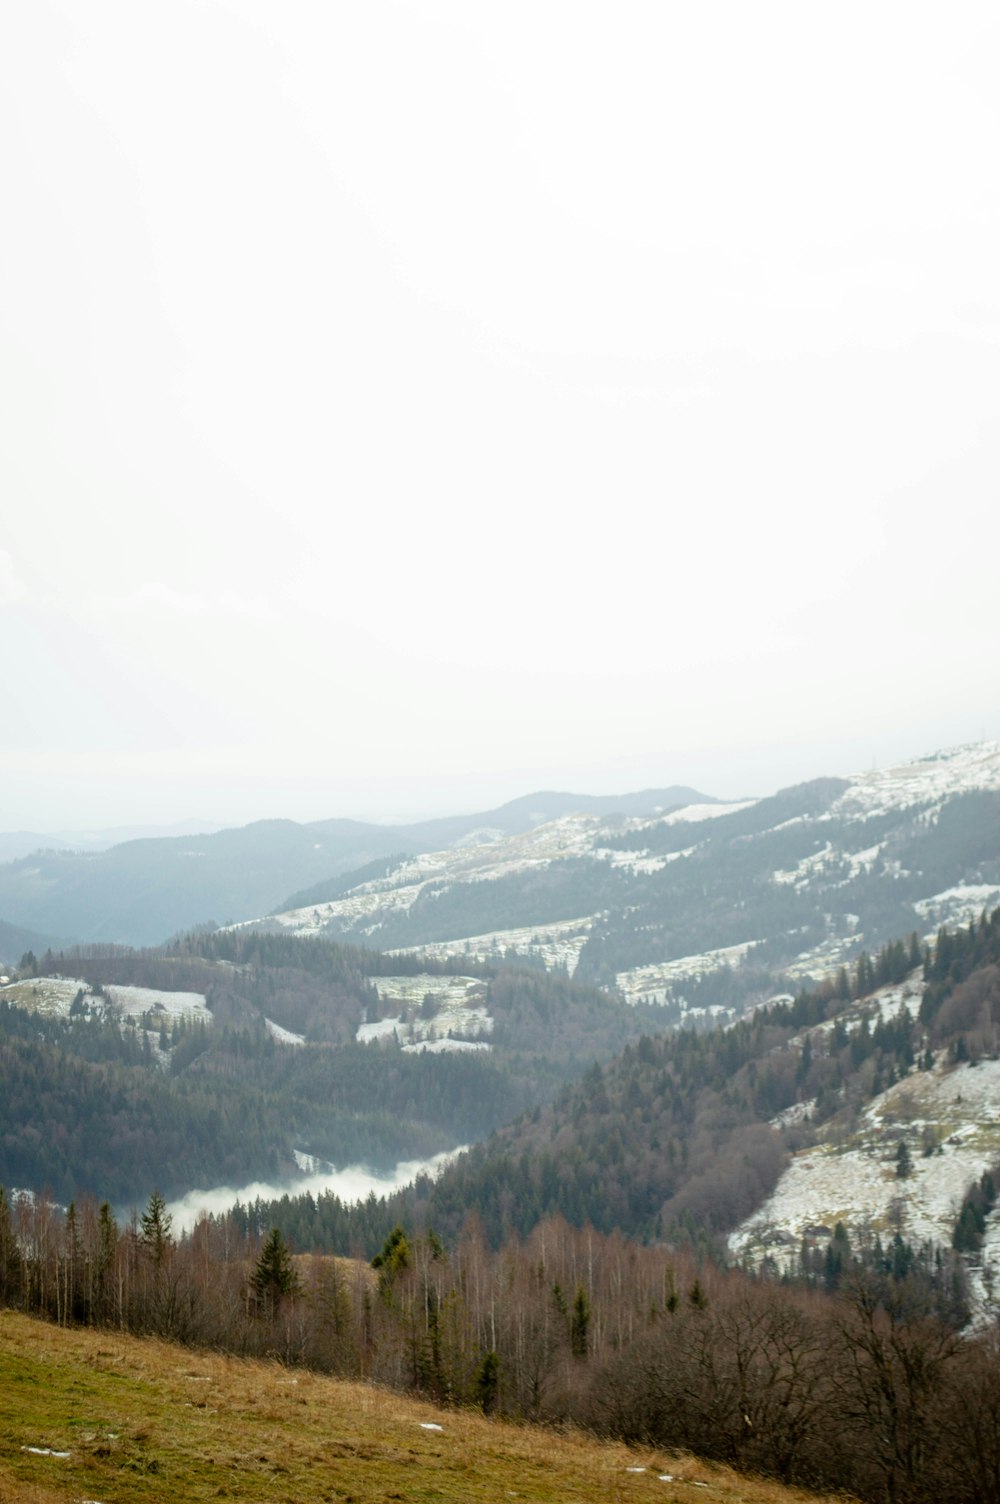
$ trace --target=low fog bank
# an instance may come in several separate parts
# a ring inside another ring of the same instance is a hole
[[[311,1172],[279,1184],[256,1181],[241,1187],[220,1186],[207,1190],[194,1190],[167,1205],[173,1221],[173,1230],[177,1234],[191,1230],[202,1213],[223,1214],[238,1201],[245,1205],[259,1199],[267,1201],[277,1199],[284,1195],[298,1196],[310,1193],[316,1196],[326,1191],[332,1192],[346,1203],[355,1203],[366,1199],[372,1192],[378,1199],[406,1186],[422,1173],[434,1175],[468,1146],[461,1146],[424,1160],[400,1161],[389,1175],[379,1175],[362,1165]]]

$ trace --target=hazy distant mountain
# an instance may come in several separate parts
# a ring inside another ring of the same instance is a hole
[[[39,851],[74,851],[89,852],[105,850],[130,840],[189,835],[211,832],[220,828],[218,822],[190,820],[165,824],[125,826],[87,830],[37,832],[27,831],[0,832],[0,863],[11,862]]]
[[[262,921],[295,933],[327,935],[430,957],[528,955],[581,978],[680,1009],[739,1008],[746,1000],[827,972],[858,954],[908,932],[930,933],[941,923],[962,923],[1000,901],[1000,743],[982,743],[851,778],[819,778],[764,799],[729,804],[697,802],[667,813],[623,815],[566,812],[513,834],[483,830],[478,840],[416,855],[392,870]]]
[[[302,824],[287,820],[269,820],[207,834],[129,840],[104,851],[36,850],[0,867],[0,913],[9,923],[49,933],[141,945],[159,943],[172,933],[205,922],[239,920],[270,912],[290,894],[404,850],[420,853],[450,843],[526,831],[571,808],[652,812],[704,796],[688,789],[672,788],[616,797],[539,793],[494,810],[395,827],[338,819]]]
[[[14,967],[26,952],[31,951],[41,958],[48,949],[58,950],[70,943],[68,940],[37,932],[0,921],[0,967]]]

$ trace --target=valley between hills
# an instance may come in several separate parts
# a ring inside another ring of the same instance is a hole
[[[149,945],[98,937],[59,946],[19,921],[66,926],[81,860],[107,899],[121,854],[35,855],[0,868],[0,892],[31,891],[6,933],[39,938],[8,964],[0,1001],[0,1303],[64,1326],[85,1323],[379,1383],[489,1415],[581,1426],[619,1441],[680,1448],[793,1483],[922,1502],[949,1476],[956,1501],[988,1499],[995,1448],[987,1433],[1000,1375],[995,1349],[1000,1218],[1000,745],[987,742],[853,779],[822,778],[759,801],[658,803],[660,793],[576,814],[539,795],[488,823],[448,826],[449,846],[377,856],[222,925],[207,918]],[[387,1191],[351,1200],[316,1179],[352,1166],[383,1176]],[[168,1202],[203,1189],[208,1210],[191,1225],[173,1225]],[[127,854],[132,902],[142,904],[138,870],[156,870],[155,841]],[[54,1459],[66,1446],[51,1430],[24,1458]],[[231,845],[237,867],[265,833],[247,827]],[[105,929],[129,934],[129,904],[106,911]],[[400,1163],[441,1167],[394,1185]],[[629,1472],[614,1497],[652,1478]]]

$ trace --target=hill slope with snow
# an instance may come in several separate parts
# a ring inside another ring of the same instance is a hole
[[[691,805],[651,815],[567,814],[513,835],[484,829],[469,845],[420,854],[330,900],[275,914],[257,924],[302,935],[326,935],[420,956],[496,960],[513,953],[619,990],[630,1000],[645,999],[685,1010],[731,1009],[830,972],[859,954],[904,933],[932,934],[940,924],[962,923],[1000,900],[1000,742],[961,747],[891,768],[844,778],[823,778],[756,801]]]

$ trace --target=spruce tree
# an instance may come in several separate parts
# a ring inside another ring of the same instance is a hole
[[[251,1277],[251,1286],[260,1304],[269,1312],[274,1312],[283,1297],[295,1295],[299,1289],[299,1280],[293,1264],[290,1251],[278,1227],[273,1227],[262,1248]]]

